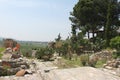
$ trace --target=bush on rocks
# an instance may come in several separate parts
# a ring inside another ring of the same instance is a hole
[[[84,67],[88,62],[89,60],[89,56],[86,54],[82,54],[80,57],[81,62]]]
[[[112,39],[111,38],[110,45],[112,48],[116,48],[118,51],[120,48],[120,36],[118,36],[116,37]]]
[[[45,48],[41,48],[41,49],[37,51],[36,56],[36,58],[40,59],[44,59],[45,61],[50,59],[50,57],[51,59],[53,52],[54,54],[53,49],[47,47]]]
[[[111,47],[117,49],[117,52],[114,53],[114,58],[120,57],[120,36],[118,36],[116,37],[112,39],[111,38],[110,45]]]
[[[99,59],[97,55],[94,54],[90,56],[88,64],[90,65],[88,66],[95,67],[96,64],[98,60]]]

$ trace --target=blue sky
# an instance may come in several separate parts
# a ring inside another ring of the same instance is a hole
[[[69,20],[69,16],[70,16],[69,12],[72,11],[73,7],[77,2],[79,0],[0,0],[0,37],[11,38],[17,39],[17,40],[42,41],[51,41],[55,39],[59,33],[60,33],[63,39],[67,38],[67,37],[71,31],[71,23]]]

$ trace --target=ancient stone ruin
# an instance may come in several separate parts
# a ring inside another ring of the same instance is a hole
[[[4,52],[2,52],[3,55],[1,60],[0,61],[0,76],[10,75],[14,75],[19,71],[22,69],[28,69],[29,67],[28,63],[27,62],[22,56],[22,55],[19,54],[19,49],[20,47],[17,42],[11,39],[7,39],[5,40],[4,41],[4,45],[6,49]]]
[[[26,69],[30,67],[29,66],[26,62],[27,61],[22,60],[24,59],[18,58],[20,59],[16,59],[2,60],[0,62],[0,73],[1,71],[0,76],[9,75],[14,75],[15,74],[22,69]]]

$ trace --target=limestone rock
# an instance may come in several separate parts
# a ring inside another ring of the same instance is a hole
[[[0,66],[2,66],[2,60],[0,60]]]
[[[112,67],[108,66],[107,66],[105,68],[110,70],[114,69]]]
[[[24,65],[19,66],[23,69],[27,69],[27,67],[28,66]]]
[[[16,59],[20,58],[21,56],[18,54],[12,54],[11,58]]]
[[[47,77],[46,75],[47,78],[44,80],[120,80],[120,77],[113,75],[98,69],[90,67],[81,67],[77,68],[65,69],[60,70],[62,69],[50,71],[51,72],[47,73]]]
[[[3,60],[7,60],[11,59],[12,54],[6,53],[8,54],[3,54],[2,59]]]

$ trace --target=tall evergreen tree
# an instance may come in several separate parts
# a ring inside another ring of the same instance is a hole
[[[76,29],[80,29],[81,31],[89,34],[91,31],[93,35],[93,42],[97,41],[95,39],[95,33],[99,31],[101,27],[102,29],[103,27],[103,34],[101,35],[107,35],[104,37],[102,37],[98,35],[96,36],[102,38],[102,40],[106,39],[108,45],[111,38],[116,36],[116,30],[120,24],[120,20],[118,18],[120,14],[120,3],[117,2],[117,0],[79,0],[77,4],[75,5],[73,9],[71,22],[75,24],[74,25],[78,28]],[[109,5],[110,1],[112,1],[111,5],[110,3]]]
[[[108,5],[107,16],[107,20],[105,28],[105,35],[106,43],[106,47],[109,47],[110,39],[111,39],[117,35],[117,30],[119,27],[119,23],[118,25],[119,21],[119,17],[120,11],[119,13],[119,8],[117,0],[109,0]]]

